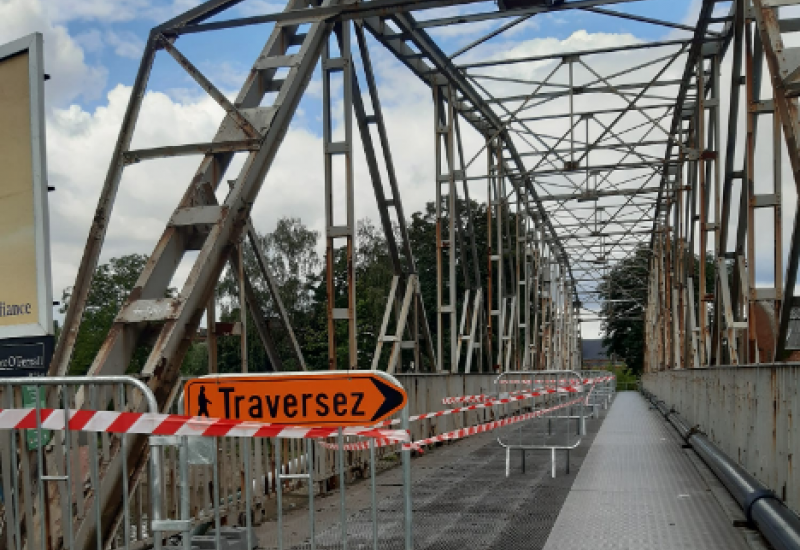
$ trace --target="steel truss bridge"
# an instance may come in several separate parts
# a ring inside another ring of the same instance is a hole
[[[356,361],[355,217],[354,159],[363,150],[394,273],[381,332],[375,337],[376,358],[389,354],[389,372],[405,372],[411,359],[422,371],[449,372],[579,368],[581,323],[602,317],[600,288],[617,262],[643,249],[641,286],[648,303],[637,310],[634,293],[614,298],[646,324],[646,371],[785,360],[791,354],[791,321],[800,252],[796,204],[800,170],[797,103],[800,49],[790,46],[800,20],[791,17],[793,0],[703,1],[691,23],[657,19],[628,11],[629,0],[576,0],[551,5],[523,0],[492,3],[467,0],[290,0],[282,12],[242,17],[231,13],[240,0],[210,0],[151,30],[92,224],[50,374],[66,374],[124,170],[131,164],[164,157],[197,156],[197,168],[92,365],[90,375],[124,374],[138,345],[151,350],[141,373],[162,407],[174,397],[184,356],[201,324],[214,340],[216,286],[227,265],[239,275],[243,296],[273,368],[283,365],[253,282],[266,285],[299,364],[307,366],[280,298],[264,252],[258,247],[250,215],[276,157],[310,81],[321,74],[325,223],[327,261],[329,369],[371,368]],[[377,51],[392,56],[430,88],[433,108],[432,133],[436,168],[429,176],[436,207],[436,303],[423,303],[394,154],[405,146],[387,127],[381,102],[382,84],[372,61]],[[131,146],[151,73],[161,58],[172,58],[226,112],[212,141],[133,150]],[[630,38],[606,47],[530,55],[492,50],[492,40],[543,14],[603,18],[657,39]],[[229,99],[182,51],[182,38],[251,26],[263,27],[268,37],[235,98]],[[458,212],[471,196],[487,200],[489,233],[488,255],[478,257],[473,212]],[[446,51],[436,38],[452,28],[477,24],[475,40],[455,51]],[[163,297],[184,257],[195,259],[175,298]],[[337,332],[346,334],[349,353],[346,365],[337,360]],[[248,273],[241,260],[245,247],[256,254],[258,271]],[[347,281],[347,301],[334,303],[334,279]],[[344,245],[348,260],[342,273],[332,257]],[[468,6],[453,16],[434,8]],[[114,504],[109,490],[103,509]],[[143,449],[131,444],[130,456]]]

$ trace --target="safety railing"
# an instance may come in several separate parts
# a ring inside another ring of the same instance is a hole
[[[214,450],[210,439],[189,438],[189,490],[193,525],[200,525],[214,521],[217,512],[223,524],[245,526],[245,495],[242,488],[246,482],[241,479],[244,475],[253,487],[251,521],[257,527],[273,516],[279,487],[275,475],[279,462],[283,474],[308,476],[307,463],[311,463],[314,497],[322,497],[333,494],[340,488],[342,476],[347,483],[370,479],[372,465],[382,468],[401,462],[399,445],[377,445],[371,450],[366,439],[345,435],[344,474],[340,472],[337,445],[310,444],[294,439],[283,440],[279,451],[276,438],[256,438],[248,445],[225,439],[219,440]],[[408,412],[415,420],[410,423],[409,430],[413,441],[429,439],[457,430],[485,425],[509,414],[505,407],[482,408],[444,415],[436,414],[452,408],[442,402],[445,397],[466,391],[487,392],[492,388],[493,375],[472,375],[465,377],[426,375],[399,375],[408,394]],[[177,479],[179,470],[178,453],[168,447],[164,452],[164,470],[167,480]],[[307,494],[309,478],[283,479],[284,493],[291,493],[293,498],[302,493]],[[213,507],[211,456],[217,456],[220,470],[219,507]],[[168,483],[167,510],[173,518],[180,515],[176,483]],[[181,414],[179,392],[169,410]],[[393,426],[401,427],[402,418],[400,414],[392,416]]]
[[[141,546],[154,538],[153,523],[161,519],[162,493],[158,488],[165,484],[160,454],[150,455],[148,468],[146,440],[134,433],[112,433],[95,428],[109,422],[107,411],[139,410],[150,413],[158,412],[154,395],[144,383],[130,377],[49,377],[45,378],[9,378],[0,380],[0,462],[3,493],[4,541],[7,548],[13,550],[40,548],[109,548]],[[129,451],[135,446],[142,448],[143,461],[128,462]],[[119,473],[120,484],[110,483],[112,469]],[[117,513],[109,516],[110,503],[118,501]],[[59,423],[66,428],[55,431],[48,428]]]
[[[617,383],[616,376],[608,371],[600,370],[584,370],[579,372],[584,379],[597,381],[593,385],[591,393],[589,395],[588,404],[591,408],[593,417],[597,417],[599,409],[608,409],[616,393],[616,387]]]
[[[256,437],[201,437],[189,435],[198,431],[134,432],[112,433],[113,417],[130,412],[156,414],[155,401],[146,385],[136,379],[123,377],[4,379],[0,385],[0,444],[0,540],[0,550],[73,548],[79,550],[142,549],[180,542],[185,548],[240,550],[283,546],[282,510],[293,505],[307,509],[309,532],[302,537],[312,546],[320,534],[314,532],[314,498],[340,496],[357,476],[374,485],[378,465],[401,461],[410,474],[409,452],[401,452],[400,441],[358,437],[352,430],[331,434],[332,438],[303,438],[266,434]],[[541,428],[546,421],[557,434],[565,421],[575,428],[570,445],[578,441],[580,421],[586,415],[576,398],[591,406],[606,407],[614,392],[611,382],[597,383],[607,372],[559,373],[506,373],[498,379],[530,379],[530,383],[494,384],[488,376],[465,377],[455,388],[451,377],[443,387],[420,383],[440,380],[436,376],[422,377],[407,385],[411,408],[382,423],[380,429],[404,429],[412,434],[406,450],[421,450],[432,445],[507,426],[535,418]],[[579,394],[558,390],[572,386],[576,377],[593,380]],[[19,421],[17,429],[6,430],[11,421]],[[328,530],[326,541],[336,537]],[[457,395],[472,390],[475,394]]]
[[[344,549],[353,535],[348,533],[346,488],[352,481],[352,474],[357,470],[370,484],[370,514],[372,525],[369,536],[372,548],[378,546],[378,506],[376,492],[377,465],[380,456],[393,452],[390,447],[376,445],[375,439],[351,435],[354,431],[340,428],[332,438],[310,436],[302,439],[266,438],[243,439],[237,442],[228,438],[191,437],[188,442],[190,451],[190,473],[187,480],[193,494],[204,491],[204,480],[210,476],[221,481],[223,498],[216,494],[201,500],[203,504],[193,511],[197,524],[209,519],[213,521],[215,532],[219,532],[226,512],[225,503],[233,503],[234,522],[245,527],[249,550],[255,547],[254,527],[267,519],[265,512],[271,497],[275,499],[274,530],[267,539],[259,541],[260,548],[285,548],[284,526],[284,495],[290,492],[294,498],[301,493],[306,497],[307,533],[294,533],[293,540],[304,540],[312,550],[317,547],[318,531],[315,516],[315,496],[338,492],[340,514],[340,536],[331,538]],[[403,516],[405,548],[412,549],[411,523],[410,458],[408,453],[403,453],[403,494],[404,510],[399,511]],[[404,408],[387,426],[396,424],[408,433],[408,409]],[[230,483],[232,473],[244,480],[241,485]],[[183,413],[183,395],[178,400],[178,412]],[[362,449],[354,450],[347,447],[357,442]],[[263,515],[258,521],[255,516],[259,511]],[[323,540],[330,543],[329,533]],[[364,452],[368,453],[368,461],[363,458]],[[212,502],[220,502],[220,506],[213,506]],[[389,440],[393,445],[401,442]]]
[[[566,451],[567,474],[569,470],[569,451],[580,444],[584,432],[585,412],[585,403],[591,384],[584,384],[584,378],[576,371],[517,371],[501,373],[495,381],[500,396],[509,395],[530,396],[530,399],[517,402],[517,413],[520,417],[531,416],[527,421],[518,423],[513,429],[506,429],[497,439],[498,443],[506,449],[506,476],[510,476],[512,451],[519,451],[522,459],[523,472],[525,467],[525,455],[526,451],[547,450],[551,452],[551,476],[556,477],[557,450]],[[525,413],[526,407],[532,411]],[[539,414],[534,414],[537,408]]]
[[[85,550],[162,548],[177,543],[187,550],[252,550],[260,545],[254,531],[259,500],[263,504],[274,494],[277,506],[274,547],[283,549],[283,493],[304,488],[308,499],[308,541],[312,549],[316,547],[314,488],[331,479],[320,479],[319,472],[327,472],[332,461],[338,475],[335,483],[341,505],[341,546],[346,549],[348,538],[345,499],[347,456],[343,445],[358,434],[400,434],[407,440],[407,431],[356,428],[302,429],[246,423],[216,425],[217,421],[157,413],[156,401],[146,384],[129,377],[5,379],[0,383],[0,485],[2,489],[0,548],[11,550],[55,550],[62,548]],[[411,549],[410,481],[403,484],[404,546]],[[369,437],[368,448],[371,458],[366,468],[372,484],[372,517],[378,517],[375,493],[376,447]],[[409,453],[403,453],[403,480],[410,479]],[[377,522],[373,522],[372,547],[377,547]],[[230,529],[230,525],[241,525],[244,529]]]

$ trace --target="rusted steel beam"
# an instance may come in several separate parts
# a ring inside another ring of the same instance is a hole
[[[771,76],[774,106],[778,113],[783,132],[784,139],[795,185],[800,191],[800,120],[798,120],[798,104],[795,90],[796,86],[794,81],[797,71],[797,61],[783,43],[777,9],[772,3],[761,0],[752,0],[757,30]],[[794,222],[779,317],[774,359],[779,360],[784,359],[789,320],[794,301],[794,291],[800,258],[800,215],[797,215]]]
[[[124,166],[124,155],[130,145],[156,53],[155,37],[151,34],[147,41],[132,89],[130,99],[125,112],[119,134],[111,159],[108,172],[102,188],[80,264],[61,332],[48,372],[49,376],[62,376],[67,373],[93,279],[109,223]]]
[[[160,158],[196,155],[212,155],[222,153],[230,153],[244,151],[254,151],[259,147],[260,139],[247,139],[249,140],[227,141],[170,146],[127,151],[123,155],[123,160],[124,164],[133,164],[145,160]]]

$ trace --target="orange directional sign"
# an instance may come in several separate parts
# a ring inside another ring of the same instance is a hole
[[[406,404],[407,396],[402,387],[394,378],[384,373],[368,372],[322,372],[285,375],[277,374],[208,376],[190,380],[186,383],[184,392],[187,415],[303,426],[358,426],[374,424],[401,410]]]

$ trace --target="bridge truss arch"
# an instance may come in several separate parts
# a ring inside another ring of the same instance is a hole
[[[444,0],[289,0],[284,11],[245,16],[233,10],[242,0],[210,0],[154,28],[147,41],[98,204],[51,369],[55,376],[67,371],[124,170],[132,164],[165,157],[196,156],[200,161],[91,367],[90,375],[126,374],[134,351],[144,346],[149,354],[141,373],[163,411],[172,403],[179,387],[181,362],[202,324],[214,340],[215,289],[226,266],[238,274],[241,295],[274,371],[284,367],[272,333],[277,323],[290,336],[292,361],[303,369],[378,368],[382,356],[389,371],[471,372],[579,368],[581,324],[602,318],[602,287],[618,262],[644,250],[643,304],[627,294],[615,298],[645,323],[645,370],[784,360],[792,348],[792,314],[800,248],[797,220],[787,224],[800,172],[796,95],[800,58],[790,42],[800,20],[789,17],[792,0],[703,1],[693,23],[651,17],[644,2],[629,0],[578,0],[563,2]],[[306,364],[303,350],[255,232],[251,215],[255,200],[270,201],[263,185],[311,81],[321,87],[320,151],[323,162],[319,201],[324,202],[329,355],[326,365]],[[387,86],[376,72],[376,57],[391,59],[430,89],[432,124],[418,130],[434,148],[430,185],[436,223],[435,303],[425,303],[403,203],[402,169],[393,153],[404,146],[387,123],[381,98]],[[133,149],[132,144],[153,67],[168,57],[222,109],[219,129],[209,141]],[[371,186],[394,274],[372,362],[362,365],[357,352],[356,201],[356,177]],[[204,74],[183,45],[185,39],[254,26],[265,29],[266,40],[237,94],[230,98]],[[604,35],[587,47],[580,33],[527,48],[496,49],[496,40],[546,16],[611,21],[630,32]],[[125,451],[131,461],[144,447],[132,444],[103,471],[100,508],[113,515],[122,481],[116,466]],[[487,243],[476,243],[471,198],[486,200]],[[467,25],[476,37],[452,52],[442,45],[442,35]],[[164,297],[184,259],[192,264],[173,297]],[[86,548],[94,527],[90,516],[76,529]],[[269,289],[271,320],[253,287]],[[244,265],[245,248],[256,258],[255,270]],[[366,170],[358,174],[353,165],[363,152]],[[334,281],[345,281],[346,296],[337,295]],[[336,352],[343,342],[349,351],[343,362]]]

